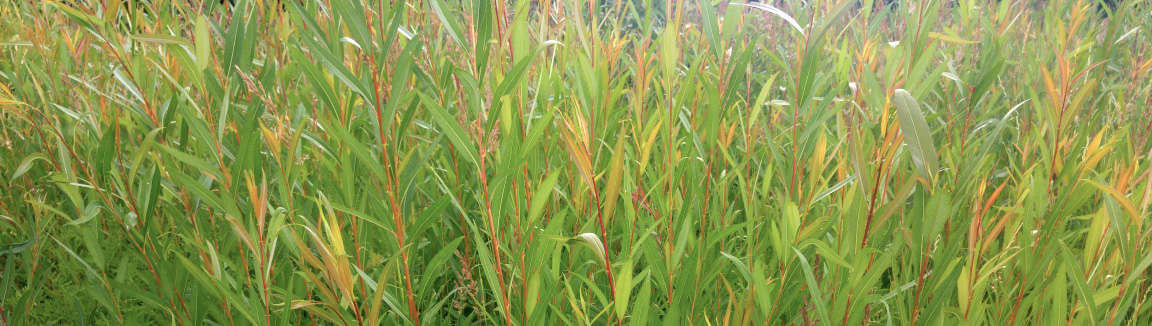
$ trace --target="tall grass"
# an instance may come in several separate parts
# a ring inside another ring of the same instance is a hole
[[[1144,325],[1152,323],[1152,234],[1152,174],[1152,15],[1144,1],[919,0],[711,1],[601,0],[455,0],[7,1],[0,10],[0,325],[77,324],[268,325],[557,325],[861,325]]]

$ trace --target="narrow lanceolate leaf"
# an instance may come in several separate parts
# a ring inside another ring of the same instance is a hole
[[[444,2],[443,0],[430,0],[428,3],[432,10],[439,19],[442,25],[456,42],[462,46],[465,45],[461,36],[461,28],[457,26],[458,18],[450,16],[449,8]]]
[[[1089,286],[1084,278],[1085,275],[1080,267],[1081,263],[1075,259],[1069,248],[1061,240],[1055,240],[1058,241],[1063,255],[1065,267],[1067,272],[1067,277],[1072,279],[1075,291],[1081,298],[1080,304],[1084,305],[1087,308],[1089,323],[1093,325],[1097,325],[1097,316],[1100,316],[1093,298],[1093,293]]]
[[[932,136],[919,105],[909,92],[898,88],[892,96],[892,101],[896,106],[901,131],[904,135],[904,142],[910,151],[917,173],[930,183],[937,170],[938,164],[936,151],[933,142]]]
[[[194,28],[196,63],[197,69],[202,71],[207,68],[212,59],[211,56],[211,38],[207,20],[204,15],[199,15],[196,19]]]
[[[1107,194],[1113,198],[1119,203],[1126,213],[1128,213],[1137,228],[1141,226],[1144,217],[1138,213],[1135,205],[1123,194],[1114,188],[1089,179],[1085,179],[1089,184]]]
[[[820,253],[822,258],[837,265],[850,269],[853,267],[847,261],[842,258],[833,250],[822,241],[814,239],[808,239],[801,244],[801,248],[804,248],[808,246],[812,246],[816,247],[818,253]]]
[[[194,47],[191,42],[184,38],[170,35],[158,34],[138,34],[131,37],[131,38],[139,41],[156,43],[163,44],[181,45],[190,48]]]
[[[43,160],[47,161],[48,157],[41,153],[37,153],[28,156],[23,159],[17,167],[10,178],[10,181],[18,178],[27,172],[32,168],[32,164],[37,160]]]
[[[492,1],[475,1],[473,4],[474,13],[473,14],[475,32],[474,51],[476,67],[476,77],[483,79],[488,64],[491,45],[492,21]]]
[[[719,38],[720,33],[717,21],[717,16],[713,7],[713,2],[709,0],[699,0],[697,4],[701,11],[701,18],[703,21],[703,25],[707,39],[714,52],[720,53]]]
[[[441,131],[452,143],[455,150],[459,152],[464,159],[473,164],[479,164],[479,157],[474,146],[465,130],[457,121],[454,116],[450,115],[447,111],[427,95],[419,94],[425,106],[431,114],[436,124],[441,127]]]
[[[950,35],[943,34],[939,33],[931,32],[929,34],[930,37],[938,39],[945,42],[961,44],[975,44],[980,42],[969,41],[962,38]]]
[[[823,299],[819,285],[814,276],[813,270],[807,260],[801,252],[795,248],[792,248],[801,264],[810,297],[810,302],[816,307],[817,315],[820,325],[831,325],[827,309],[824,298]]]
[[[615,311],[618,319],[624,319],[627,312],[627,308],[630,300],[631,290],[633,286],[633,261],[630,257],[621,261],[622,265],[614,284],[616,296],[615,301]]]
[[[620,135],[614,150],[608,173],[609,177],[605,189],[605,196],[603,199],[603,212],[606,220],[611,221],[614,215],[619,197],[622,179],[624,172],[624,164],[627,154],[624,148],[625,139],[624,135]]]
[[[554,171],[539,184],[533,194],[530,202],[528,218],[528,225],[532,225],[540,216],[551,195],[560,175],[559,171]]]

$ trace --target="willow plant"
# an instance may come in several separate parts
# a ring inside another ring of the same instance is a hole
[[[880,0],[268,0],[198,1],[114,0],[8,1],[0,4],[0,325],[78,324],[123,325],[474,325],[1144,325],[1152,323],[1152,228],[1144,226],[1152,214],[1152,15],[1141,0]]]

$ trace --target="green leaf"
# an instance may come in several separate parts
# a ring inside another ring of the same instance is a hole
[[[420,96],[425,106],[431,113],[434,120],[441,128],[441,133],[447,137],[452,143],[456,151],[458,151],[465,160],[477,166],[479,162],[479,157],[476,152],[476,149],[469,136],[459,124],[455,118],[451,115],[442,107],[426,95],[421,93]]]
[[[474,52],[476,75],[477,79],[482,80],[487,69],[491,45],[492,27],[493,23],[492,16],[492,1],[475,1],[472,6],[474,11],[473,16],[473,20],[475,33]]]
[[[365,51],[373,51],[373,41],[369,32],[369,27],[366,22],[365,13],[366,11],[359,0],[339,0],[330,2],[332,7],[338,12],[344,24],[361,49]]]
[[[328,109],[336,109],[340,107],[340,103],[333,87],[327,80],[323,72],[317,66],[306,60],[304,54],[298,49],[290,49],[288,52],[291,58],[302,71],[312,86],[314,91],[314,95],[327,105]]]
[[[542,50],[549,46],[564,44],[554,40],[549,40],[543,42],[533,50],[531,54],[522,58],[509,70],[493,93],[493,98],[499,101],[505,97],[522,78],[528,67]],[[493,104],[500,105],[500,101]]]
[[[608,176],[608,181],[605,187],[603,202],[603,209],[604,217],[607,221],[611,221],[616,211],[616,203],[618,203],[622,179],[625,172],[624,164],[627,154],[624,147],[626,136],[623,134],[617,136],[617,140],[609,167]]]
[[[161,150],[167,153],[170,157],[190,166],[196,171],[212,176],[218,180],[223,178],[223,174],[218,167],[198,157],[194,156],[164,145],[158,145]]]
[[[184,46],[190,49],[194,48],[193,43],[184,38],[170,35],[158,34],[137,34],[132,36],[129,38],[140,41],[163,44],[179,45]]]
[[[66,253],[73,257],[75,259],[86,269],[89,274],[89,276],[95,279],[101,283],[107,283],[105,279],[101,273],[99,273],[94,269],[83,259],[72,250],[57,239],[53,238],[54,241],[64,249]]]
[[[441,24],[455,41],[462,46],[467,45],[462,40],[460,29],[457,24],[457,19],[454,17],[449,17],[445,11],[449,8],[442,0],[429,0],[428,3],[434,13],[440,20]]]
[[[906,91],[898,88],[893,95],[892,101],[896,106],[901,131],[904,135],[904,142],[908,147],[918,174],[930,183],[937,170],[938,164],[936,151],[933,144],[933,139],[922,112],[916,100]]]
[[[530,203],[527,222],[529,226],[533,225],[535,221],[539,218],[542,213],[544,208],[548,201],[560,175],[560,171],[554,171],[541,182],[533,193]]]
[[[751,282],[755,278],[753,278],[747,265],[743,261],[736,257],[730,254],[725,252],[721,252],[722,256],[726,258],[730,261],[735,265],[736,265],[737,269],[745,279],[745,281]]]
[[[723,50],[720,46],[719,26],[717,22],[717,16],[711,0],[698,0],[697,5],[700,9],[701,19],[703,21],[704,33],[711,48],[714,54],[720,54]],[[755,3],[756,5],[760,5],[760,3]]]
[[[195,58],[197,69],[201,71],[207,68],[212,59],[211,56],[211,36],[209,32],[208,23],[206,17],[202,14],[197,16],[195,23],[194,37],[195,39]]]
[[[48,157],[41,153],[35,153],[37,154],[32,154],[24,158],[19,164],[13,174],[10,178],[10,181],[14,180],[21,176],[30,170],[32,166],[32,163],[36,160],[41,160],[48,161]]]
[[[17,254],[26,250],[36,243],[39,237],[32,237],[20,242],[13,242],[5,245],[4,247],[0,248],[0,256]],[[1,291],[8,287],[3,287],[5,288],[0,288]],[[15,259],[7,259],[11,261]],[[5,275],[11,275],[10,273]]]
[[[830,321],[827,308],[823,297],[822,297],[819,285],[815,280],[812,268],[802,253],[795,248],[792,248],[800,262],[807,284],[807,288],[811,297],[810,301],[816,309],[820,323],[823,325],[830,325]]]
[[[112,163],[116,153],[115,142],[115,130],[106,130],[101,138],[100,144],[96,152],[95,159],[92,163],[93,165],[94,173],[106,177],[112,167]]]
[[[1060,246],[1062,252],[1067,273],[1067,276],[1073,281],[1075,292],[1079,295],[1081,299],[1079,303],[1086,306],[1088,313],[1088,317],[1092,325],[1098,324],[1097,316],[1099,315],[1091,290],[1082,275],[1086,275],[1081,270],[1079,261],[1075,259],[1072,253],[1062,240],[1055,240]]]
[[[259,25],[251,21],[255,15],[250,14],[250,6],[248,1],[242,1],[234,6],[232,17],[226,33],[224,36],[224,46],[223,61],[220,67],[230,76],[235,74],[237,67],[241,70],[247,71],[247,67],[250,63],[243,61],[253,50],[256,43],[247,39],[247,31],[250,25]]]
[[[616,275],[614,287],[615,287],[615,310],[618,319],[623,320],[627,311],[633,285],[633,261],[630,257],[623,260],[620,271]]]
[[[1133,221],[1135,221],[1137,226],[1141,224],[1143,216],[1139,214],[1134,204],[1123,194],[1111,187],[1090,179],[1083,179],[1080,181],[1084,181],[1107,194],[1117,201],[1123,208],[1125,212],[1129,214]]]
[[[819,254],[826,260],[838,265],[852,270],[852,266],[825,243],[816,239],[810,239],[803,241],[800,245],[800,249],[810,246],[814,246]]]
[[[429,260],[427,266],[419,273],[423,276],[419,285],[419,298],[429,301],[434,300],[435,296],[431,295],[437,284],[439,277],[439,272],[447,262],[447,260],[457,253],[457,248],[464,239],[463,237],[458,237],[446,245]]]
[[[980,42],[969,41],[959,37],[938,33],[934,32],[930,32],[928,36],[945,42],[959,44],[976,44]]]
[[[648,277],[649,278],[643,278],[643,283],[633,306],[633,311],[630,325],[635,325],[639,326],[644,325],[648,325],[648,318],[649,312],[653,310],[650,306],[650,303],[652,291],[652,278]]]
[[[356,76],[345,64],[342,58],[338,57],[329,49],[323,46],[311,38],[304,38],[309,50],[321,65],[330,72],[332,76],[347,86],[365,100],[364,104],[370,107],[375,107],[375,93]]]

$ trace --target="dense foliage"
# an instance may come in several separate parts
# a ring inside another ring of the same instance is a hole
[[[334,324],[645,325],[916,324],[1147,325],[1152,322],[1152,225],[1143,226],[1152,214],[1152,13],[1143,1],[1029,0],[785,0],[777,2],[644,0],[112,0],[36,1],[6,0],[0,11],[0,325],[81,324],[150,325]]]

